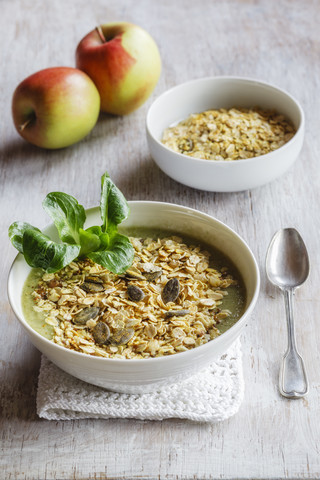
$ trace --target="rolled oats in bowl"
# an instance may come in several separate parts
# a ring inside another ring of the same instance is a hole
[[[210,215],[180,205],[160,202],[132,201],[128,203],[130,215],[122,224],[118,234],[132,238],[133,263],[114,273],[106,265],[102,267],[83,257],[78,262],[78,257],[60,269],[45,273],[43,269],[32,269],[20,252],[14,260],[8,278],[8,297],[13,310],[24,332],[39,351],[62,370],[84,381],[113,391],[138,394],[150,392],[184,380],[206,368],[225,353],[247,326],[259,294],[260,278],[258,266],[253,254],[245,241],[229,227]],[[100,206],[86,210],[85,228],[90,231],[102,219]],[[55,241],[59,238],[55,224],[49,224],[43,234]]]
[[[186,119],[164,130],[162,140],[163,144],[174,151],[179,153],[201,159],[210,160],[230,161],[251,158],[269,153],[281,147],[293,137],[296,131],[292,123],[282,115],[274,110],[266,110],[257,107],[247,108],[213,109],[191,115]]]
[[[212,192],[237,192],[259,187],[274,180],[282,175],[291,167],[298,157],[303,144],[305,119],[303,111],[298,101],[285,91],[266,82],[247,78],[227,76],[199,78],[176,86],[166,91],[154,101],[148,111],[146,122],[146,135],[151,156],[161,170],[174,180],[189,187]]]
[[[234,274],[232,267],[214,251],[210,252],[203,247],[186,242],[179,237],[170,235],[156,238],[146,237],[130,237],[135,251],[134,264],[122,275],[112,274],[105,268],[87,259],[73,262],[58,272],[49,274],[42,271],[32,270],[24,290],[24,311],[27,319],[37,331],[50,338],[54,343],[72,350],[99,357],[135,359],[166,356],[189,350],[204,344],[218,336],[241,316],[246,300],[240,277]]]

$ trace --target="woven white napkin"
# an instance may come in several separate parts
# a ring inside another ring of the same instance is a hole
[[[225,420],[237,412],[243,399],[244,387],[240,340],[237,340],[222,357],[208,368],[200,373],[181,383],[167,386],[163,389],[150,393],[136,395],[112,392],[79,380],[61,370],[42,355],[37,395],[37,412],[40,417],[50,420],[65,420],[91,418],[130,418],[146,420],[161,420],[169,418],[176,418],[207,422],[217,422]]]

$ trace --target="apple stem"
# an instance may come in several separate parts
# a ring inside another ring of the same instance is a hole
[[[33,120],[33,118],[29,118],[26,122],[21,125],[19,125],[19,131],[22,132]]]
[[[101,26],[100,25],[96,27],[96,30],[100,38],[103,43],[106,43],[107,41],[103,33]]]

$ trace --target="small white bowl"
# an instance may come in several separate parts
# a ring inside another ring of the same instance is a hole
[[[136,393],[145,393],[185,379],[207,366],[222,355],[241,333],[255,305],[259,292],[260,278],[257,263],[249,247],[234,231],[213,217],[192,209],[172,204],[156,202],[129,202],[131,212],[128,220],[123,223],[123,227],[142,227],[168,229],[183,235],[192,236],[217,248],[231,259],[242,275],[246,291],[246,302],[244,314],[231,328],[215,339],[195,349],[165,357],[142,359],[110,359],[92,356],[66,349],[41,336],[25,320],[21,304],[21,292],[30,270],[22,255],[18,254],[10,270],[8,281],[8,296],[12,308],[32,343],[56,365],[70,374],[89,383],[119,392]],[[101,222],[98,208],[88,209],[86,226],[99,225]],[[44,230],[52,239],[58,239],[55,227],[52,225]]]
[[[291,95],[276,87],[266,83],[252,79],[235,77],[211,77],[194,80],[174,87],[164,93],[154,101],[148,112],[146,122],[147,138],[151,155],[157,164],[166,174],[182,184],[202,190],[217,192],[225,192],[240,191],[257,187],[267,183],[284,174],[297,158],[302,147],[304,134],[304,114],[300,105]],[[252,108],[256,106],[266,109],[274,109],[283,114],[291,120],[297,131],[291,140],[278,149],[270,153],[254,158],[231,161],[222,161],[204,160],[181,154],[173,151],[161,143],[163,132],[166,128],[173,125],[186,118],[193,113],[199,113],[209,109],[240,107]]]

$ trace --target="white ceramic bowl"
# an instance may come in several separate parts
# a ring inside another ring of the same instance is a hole
[[[55,364],[70,374],[87,382],[116,391],[132,393],[144,393],[187,378],[206,366],[223,354],[236,339],[246,324],[258,297],[260,279],[257,264],[253,255],[246,243],[232,230],[217,219],[192,209],[172,204],[153,202],[129,202],[131,212],[129,218],[122,225],[128,226],[169,229],[177,233],[195,237],[215,247],[228,256],[242,274],[247,294],[245,312],[237,323],[219,337],[204,345],[188,351],[164,357],[145,359],[109,359],[92,356],[72,351],[57,345],[43,337],[32,329],[24,318],[21,305],[21,294],[23,285],[30,270],[22,255],[18,254],[9,273],[8,284],[8,295],[12,308],[32,343]],[[99,208],[88,209],[86,226],[100,224]],[[44,230],[53,238],[58,239],[55,228],[53,224]]]
[[[304,135],[304,114],[300,105],[291,95],[276,87],[263,82],[247,78],[231,77],[211,77],[194,80],[177,86],[167,91],[155,100],[148,111],[146,122],[147,138],[151,154],[156,163],[164,172],[175,180],[188,186],[207,191],[222,192],[240,191],[257,187],[267,183],[282,175],[294,163],[301,149]],[[164,129],[177,123],[193,113],[198,113],[212,108],[251,107],[256,106],[266,109],[275,109],[290,119],[297,131],[293,138],[279,149],[259,157],[234,161],[212,161],[198,159],[175,152],[162,144],[161,140]]]

